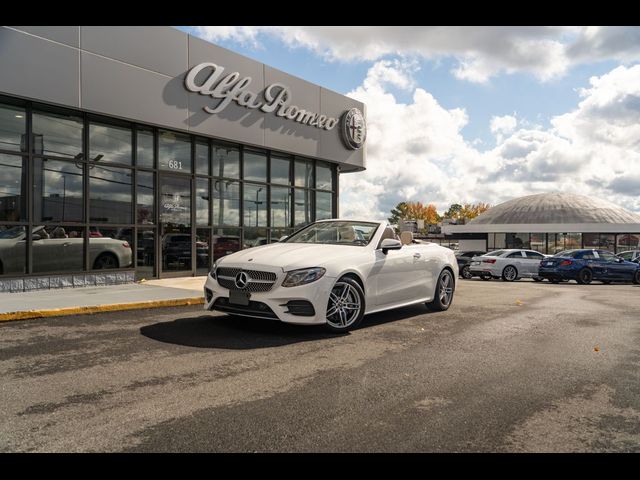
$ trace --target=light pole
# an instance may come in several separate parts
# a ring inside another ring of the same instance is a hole
[[[259,195],[259,194],[263,189],[263,187],[260,187],[256,192],[256,202],[255,200],[256,208],[256,228],[258,225],[258,212],[259,214],[258,207],[259,203],[263,203],[258,201]]]

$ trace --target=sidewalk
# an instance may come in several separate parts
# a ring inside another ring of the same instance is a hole
[[[206,276],[199,277],[187,277],[145,281],[146,282],[109,286],[59,289],[17,293],[0,293],[0,322],[13,320],[125,310],[188,305],[204,304],[203,289]]]

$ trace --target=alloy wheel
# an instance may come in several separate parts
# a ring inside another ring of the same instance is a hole
[[[445,270],[442,274],[439,280],[440,284],[439,287],[439,297],[440,301],[443,306],[447,306],[450,304],[453,297],[453,280],[451,275],[449,271]]]
[[[513,281],[515,280],[517,276],[517,272],[515,268],[511,266],[506,266],[503,272],[503,278],[508,281]]]
[[[354,286],[349,283],[342,281],[337,281],[330,294],[326,316],[328,324],[337,329],[345,329],[351,326],[359,317],[362,307],[362,302],[359,293]]]
[[[472,274],[470,272],[470,267],[467,265],[462,268],[461,275],[464,279],[470,279],[472,278]]]

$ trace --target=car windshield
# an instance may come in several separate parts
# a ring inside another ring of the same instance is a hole
[[[317,222],[306,227],[283,241],[283,243],[299,243],[332,244],[364,246],[369,244],[373,237],[375,232],[380,225],[377,223],[355,222],[345,221],[331,221],[329,222]]]
[[[25,227],[19,226],[15,226],[17,227],[11,227],[4,230],[0,230],[0,239],[14,239],[19,237],[24,234],[25,230]]]

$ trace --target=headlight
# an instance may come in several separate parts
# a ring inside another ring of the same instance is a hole
[[[213,279],[216,279],[216,274],[215,274],[217,266],[217,262],[214,262],[212,266],[212,268],[209,274]]]
[[[326,269],[319,267],[315,267],[313,268],[301,269],[288,272],[282,284],[283,287],[292,287],[307,284],[315,281],[321,278],[325,273]]]

